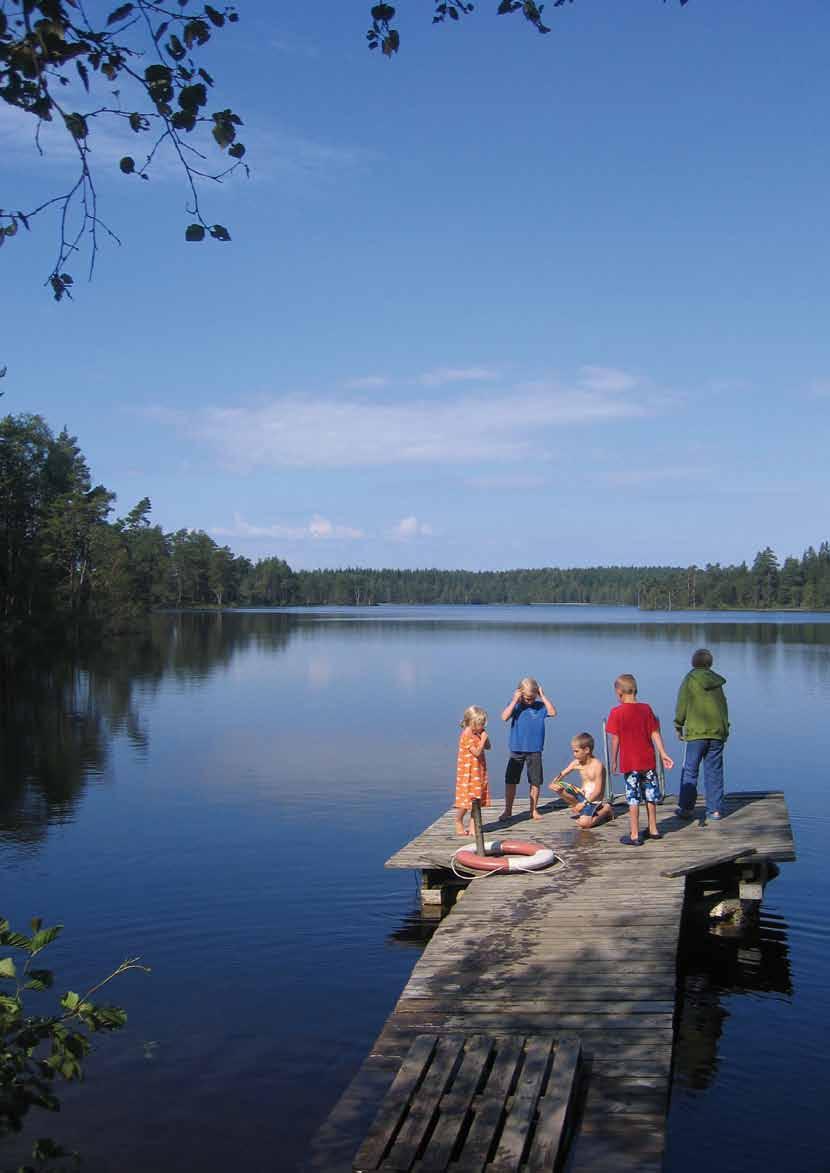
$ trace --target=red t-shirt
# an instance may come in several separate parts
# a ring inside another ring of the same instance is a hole
[[[655,751],[651,737],[661,727],[649,704],[639,702],[619,703],[612,709],[607,720],[606,729],[608,734],[615,734],[619,739],[619,766],[623,774],[633,771],[645,771],[656,767]]]

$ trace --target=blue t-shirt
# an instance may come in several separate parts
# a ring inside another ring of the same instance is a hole
[[[516,704],[512,713],[509,742],[510,752],[541,752],[544,746],[545,732],[545,720],[548,716],[546,708],[542,701],[537,700],[528,705],[521,701]]]

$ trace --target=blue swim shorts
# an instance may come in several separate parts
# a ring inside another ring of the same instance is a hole
[[[626,800],[629,806],[638,805],[642,802],[655,803],[659,802],[659,785],[657,775],[654,769],[643,771],[631,771],[625,774],[625,790]]]

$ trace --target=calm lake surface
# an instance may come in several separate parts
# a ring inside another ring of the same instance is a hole
[[[84,990],[127,956],[140,955],[153,972],[122,977],[110,997],[129,1011],[128,1028],[95,1044],[84,1087],[65,1089],[62,1114],[33,1120],[29,1131],[82,1150],[85,1170],[293,1170],[301,1168],[310,1140],[359,1065],[411,972],[430,930],[419,918],[415,874],[383,871],[384,859],[452,804],[458,721],[467,704],[482,704],[491,715],[491,779],[500,798],[507,737],[498,717],[520,675],[537,675],[560,712],[547,728],[546,777],[566,763],[569,737],[584,728],[596,733],[614,699],[610,681],[623,670],[637,675],[641,694],[663,718],[669,751],[680,757],[671,722],[676,691],[695,646],[709,646],[727,683],[733,730],[727,753],[727,789],[785,789],[799,855],[767,889],[760,932],[745,942],[695,937],[683,962],[684,996],[669,1124],[666,1169],[744,1172],[781,1160],[789,1173],[830,1168],[827,1065],[830,923],[828,775],[830,678],[830,615],[642,615],[627,609],[534,606],[287,610],[155,616],[147,631],[73,660],[19,666],[3,674],[0,812],[0,912],[23,930],[33,914],[65,925],[64,935],[42,958],[57,971],[59,989]],[[0,1169],[13,1166],[20,1149],[0,1150]]]

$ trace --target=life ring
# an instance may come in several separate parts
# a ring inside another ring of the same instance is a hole
[[[473,851],[462,849],[456,852],[454,858],[459,865],[472,870],[491,873],[508,873],[542,869],[553,863],[556,857],[552,850],[527,841],[494,840],[485,842],[485,856],[479,855]]]

